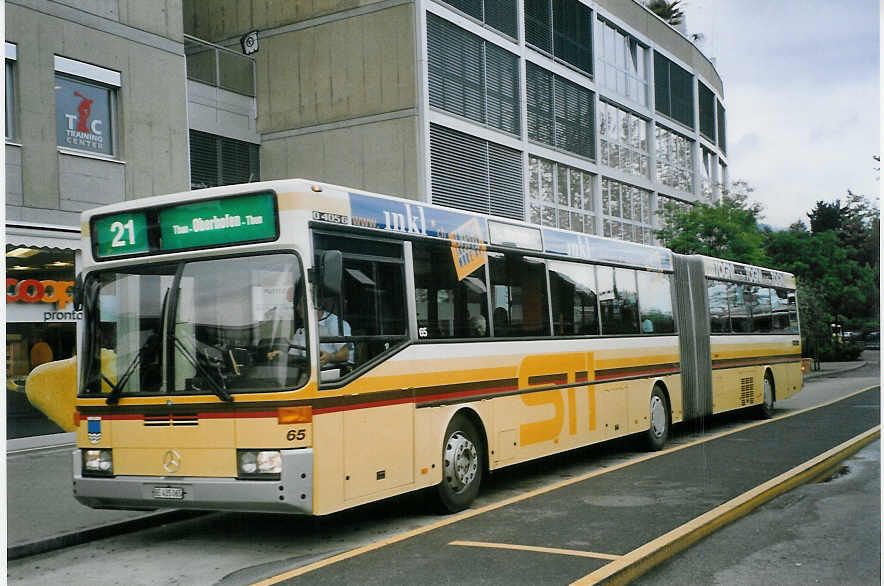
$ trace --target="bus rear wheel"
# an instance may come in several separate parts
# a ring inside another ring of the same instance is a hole
[[[671,419],[668,402],[665,394],[659,386],[655,386],[650,396],[649,403],[649,427],[646,437],[646,444],[649,451],[657,451],[662,450],[669,436]]]
[[[471,420],[464,415],[458,414],[450,422],[445,433],[442,452],[443,476],[437,490],[440,507],[443,512],[457,512],[467,508],[477,495],[482,479],[484,458],[483,447],[479,434]]]
[[[763,387],[763,402],[758,407],[758,414],[761,419],[771,419],[774,414],[774,405],[775,393],[773,380],[770,371],[764,374]]]

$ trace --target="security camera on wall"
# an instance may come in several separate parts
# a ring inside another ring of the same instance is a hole
[[[258,31],[252,31],[242,36],[240,40],[242,48],[244,54],[249,55],[255,53],[259,50],[258,37]]]

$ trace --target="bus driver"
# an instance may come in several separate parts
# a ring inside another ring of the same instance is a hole
[[[343,329],[339,329],[339,317],[335,314],[317,307],[317,316],[319,335],[320,339],[328,337],[351,336],[351,328],[346,320],[340,320]],[[323,342],[319,344],[320,356],[320,367],[332,364],[347,363],[351,356],[350,344],[343,342]],[[297,328],[289,344],[288,356],[305,358],[306,339],[304,327],[306,323],[302,300],[296,307],[301,327]],[[281,354],[281,350],[271,350],[267,355],[268,361],[273,361]]]

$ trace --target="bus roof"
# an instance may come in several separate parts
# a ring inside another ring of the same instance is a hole
[[[539,254],[669,272],[673,270],[673,254],[668,249],[530,224],[525,222],[431,204],[305,179],[287,179],[200,189],[121,202],[83,212],[81,219],[83,235],[88,238],[96,218],[146,210],[174,211],[194,207],[195,202],[230,201],[232,196],[273,192],[278,200],[278,212],[299,211],[309,214],[313,222],[330,226],[342,226],[409,237],[442,239],[463,247],[491,247],[513,248]],[[794,287],[794,278],[790,274],[704,257],[706,276],[731,280],[775,284]]]

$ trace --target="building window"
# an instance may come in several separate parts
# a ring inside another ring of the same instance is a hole
[[[687,192],[693,192],[694,171],[692,153],[692,141],[680,135],[670,131],[658,125],[656,129],[656,165],[657,179],[663,184]]]
[[[55,56],[55,86],[57,145],[61,147],[107,156],[114,156],[117,150],[115,143],[116,121],[116,98],[117,90],[120,86],[120,73],[67,58]]]
[[[516,3],[511,0],[440,0],[445,3],[505,34],[516,39],[517,18],[516,11]]]
[[[427,23],[428,42],[429,100],[431,106],[513,134],[520,133],[518,57],[490,43],[433,14],[429,14]]]
[[[596,234],[593,189],[593,175],[584,171],[551,161],[531,156],[529,160],[529,221],[536,224],[591,234]]]
[[[651,223],[651,192],[640,188],[603,177],[601,181],[601,191],[603,222],[603,236],[612,238],[646,244],[651,244],[653,235]]]
[[[707,203],[713,203],[715,198],[714,193],[714,187],[713,172],[715,164],[714,154],[709,150],[701,146],[701,153],[700,184],[701,194]]]
[[[692,208],[692,204],[678,199],[657,194],[657,209],[664,209],[668,206],[674,206],[681,211],[688,211]]]
[[[595,148],[593,132],[594,115],[593,100],[593,92],[529,62],[526,64],[528,132],[529,139],[550,146],[575,153],[591,159],[595,159]]]
[[[655,51],[654,56],[655,90],[655,107],[658,112],[675,120],[691,128],[694,127],[693,87],[692,74]]]
[[[713,92],[702,83],[697,81],[698,90],[699,124],[700,133],[710,141],[715,142],[715,106],[716,102]]]
[[[600,64],[597,80],[602,86],[643,106],[647,106],[648,94],[647,48],[640,44],[632,37],[602,20],[597,20],[597,36],[599,40]]]
[[[14,64],[17,57],[17,45],[6,42],[5,45],[5,137],[7,141],[16,138],[15,115],[15,105]]]
[[[525,0],[525,38],[527,43],[537,49],[546,52],[592,76],[592,22],[590,9],[577,0]]]
[[[720,193],[724,191],[728,185],[727,174],[727,168],[725,164],[719,158],[718,176],[717,180],[717,184]]]
[[[252,182],[260,180],[258,145],[198,131],[190,130],[191,189]]]
[[[523,170],[521,152],[440,126],[430,124],[431,180],[432,203],[465,210],[496,215],[519,220],[524,220],[524,199],[522,189]]]
[[[726,154],[726,139],[725,131],[726,127],[725,122],[725,110],[721,103],[717,101],[717,131],[718,145],[722,152]]]
[[[649,177],[649,162],[647,132],[648,124],[646,120],[606,102],[599,102],[599,111],[600,159],[601,164],[610,166],[632,174]]]

